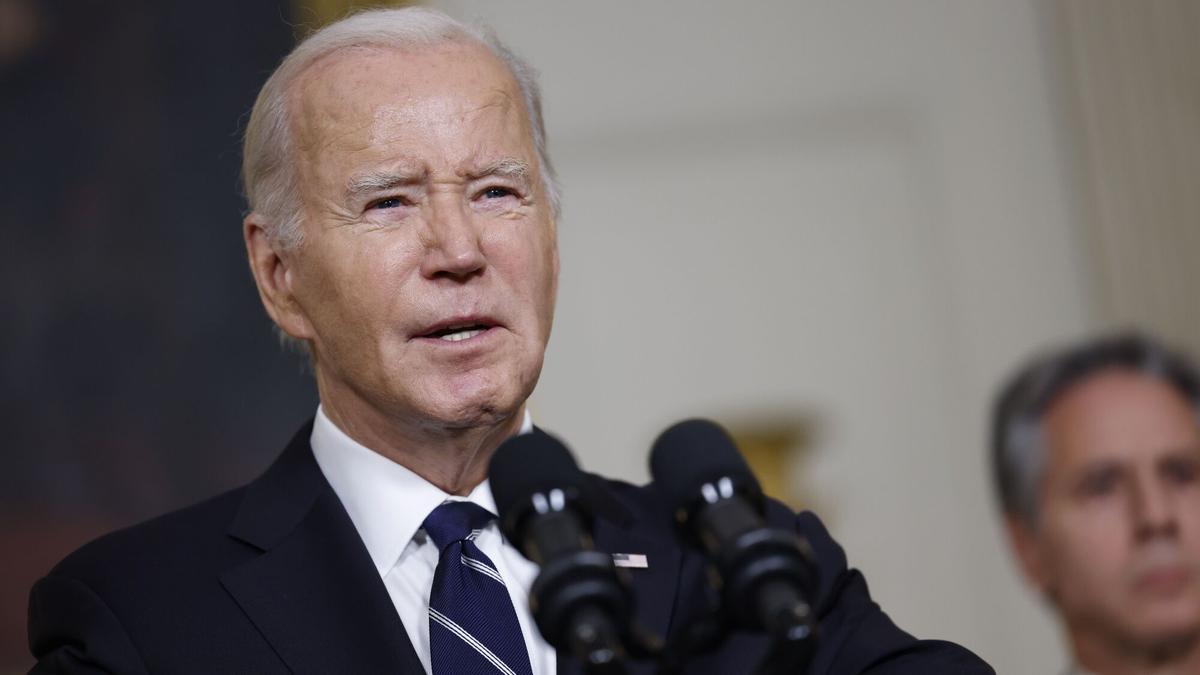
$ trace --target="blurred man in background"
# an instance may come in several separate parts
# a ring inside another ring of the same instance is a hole
[[[1200,380],[1191,364],[1152,339],[1138,335],[1118,335],[1077,344],[1039,358],[1018,372],[1003,390],[994,409],[992,447],[995,478],[1010,540],[1024,575],[1058,613],[1075,662],[1068,672],[1119,675],[1162,673],[1200,673]]]

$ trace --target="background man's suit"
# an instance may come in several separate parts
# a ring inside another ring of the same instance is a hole
[[[30,645],[39,662],[33,672],[202,673],[423,673],[382,581],[344,509],[315,462],[309,443],[311,424],[296,434],[280,458],[261,476],[247,486],[198,505],[101,538],[68,557],[34,587],[30,600]],[[992,673],[989,668],[966,650],[946,642],[918,641],[898,629],[869,597],[862,575],[847,568],[844,553],[810,512],[795,516],[776,504],[770,515],[775,526],[793,527],[812,544],[822,575],[818,606],[822,642],[810,673]],[[698,554],[680,549],[671,529],[669,511],[652,490],[596,478],[596,546],[603,551],[646,554],[650,567],[632,570],[638,623],[658,635],[680,628],[702,597],[703,562]],[[764,639],[741,634],[687,672],[722,674],[748,672],[766,650]],[[558,673],[580,673],[571,659],[559,653]],[[654,672],[647,664],[638,673]]]

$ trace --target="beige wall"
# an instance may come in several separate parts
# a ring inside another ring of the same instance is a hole
[[[534,401],[537,421],[568,438],[587,468],[639,481],[645,478],[645,453],[657,431],[679,418],[700,413],[731,421],[767,412],[817,420],[815,446],[791,479],[803,485],[886,609],[900,624],[919,635],[959,640],[990,660],[1001,673],[1054,673],[1063,663],[1053,623],[1019,584],[996,526],[983,456],[986,410],[995,382],[1034,346],[1091,329],[1098,313],[1076,203],[1074,174],[1060,103],[1064,96],[1053,20],[1039,2],[899,2],[646,3],[626,1],[593,3],[437,2],[460,17],[481,16],[542,70],[552,147],[565,188],[560,309],[546,371]]]

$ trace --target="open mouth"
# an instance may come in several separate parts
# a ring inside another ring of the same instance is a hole
[[[470,323],[468,324],[460,324],[448,326],[434,330],[422,336],[426,338],[437,339],[450,342],[457,342],[470,339],[479,335],[494,326],[489,324],[479,323]]]

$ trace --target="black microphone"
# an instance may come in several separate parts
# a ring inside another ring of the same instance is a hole
[[[541,567],[530,593],[530,604],[537,626],[549,644],[579,657],[588,673],[625,673],[622,663],[632,612],[632,598],[629,588],[620,578],[610,556],[594,550],[591,533],[593,519],[586,495],[586,479],[561,441],[539,430],[509,439],[498,448],[490,463],[489,476],[503,534],[529,559]]]
[[[810,604],[817,586],[817,569],[806,543],[791,530],[771,528],[765,523],[765,498],[757,481],[725,430],[711,421],[695,419],[681,422],[664,431],[653,444],[649,466],[656,486],[666,496],[682,533],[704,550],[718,575],[723,610],[738,628],[768,632],[778,644],[810,644],[814,621]]]

